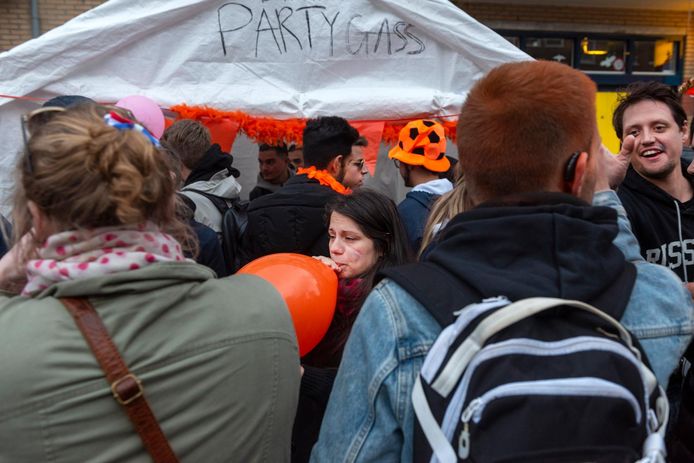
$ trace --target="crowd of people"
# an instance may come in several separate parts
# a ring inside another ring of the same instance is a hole
[[[691,129],[677,93],[662,83],[638,82],[627,88],[614,113],[613,124],[622,146],[614,155],[602,145],[595,118],[596,86],[585,74],[557,62],[531,61],[500,65],[474,84],[461,109],[456,136],[459,159],[448,158],[445,129],[432,118],[408,122],[389,154],[409,191],[399,205],[383,193],[364,186],[366,139],[341,116],[308,119],[299,144],[258,145],[258,183],[244,202],[233,157],[214,144],[205,125],[193,120],[177,120],[157,139],[126,109],[95,104],[86,98],[60,97],[23,117],[25,146],[18,162],[11,224],[1,224],[7,245],[0,263],[0,365],[0,461],[287,461],[300,462],[473,461],[694,461],[694,346],[694,169],[681,157]],[[300,357],[292,321],[280,293],[261,277],[235,272],[246,263],[277,252],[312,256],[337,274],[337,301],[332,321],[319,345]],[[498,326],[483,317],[508,307],[512,318],[527,298],[556,298],[584,308],[592,315],[570,315],[562,305]],[[513,359],[502,367],[479,368],[503,350]],[[638,393],[629,393],[630,376],[620,363],[625,357],[634,368]]]

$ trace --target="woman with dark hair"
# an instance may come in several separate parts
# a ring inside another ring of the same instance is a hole
[[[405,231],[394,203],[390,198],[374,190],[362,189],[348,195],[341,195],[326,206],[326,216],[328,224],[330,258],[321,255],[315,257],[333,269],[337,274],[339,281],[337,302],[333,320],[323,340],[310,352],[302,358],[303,372],[297,414],[293,431],[292,461],[296,463],[308,461],[311,449],[317,440],[323,415],[346,341],[363,302],[373,286],[375,276],[381,269],[410,262],[411,257]]]
[[[373,286],[374,278],[378,271],[387,267],[410,262],[411,258],[406,235],[394,202],[385,195],[374,190],[361,190],[349,195],[341,195],[326,207],[328,225],[330,257],[315,256],[335,271],[339,279],[337,304],[333,321],[326,335],[316,348],[302,359],[303,364],[318,367],[336,368],[339,364],[343,348],[362,303]]]

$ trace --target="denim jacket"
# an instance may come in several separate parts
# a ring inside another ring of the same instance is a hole
[[[365,302],[348,340],[321,429],[320,436],[311,456],[311,462],[408,462],[412,460],[414,413],[411,403],[412,388],[427,352],[442,329],[425,308],[407,292],[391,280],[386,279],[376,286]],[[641,258],[638,245],[631,231],[626,214],[614,191],[596,193],[593,204],[614,207],[618,212],[619,233],[613,242],[637,268],[636,284],[621,322],[638,338],[651,361],[658,379],[664,386],[690,340],[694,327],[694,306],[689,293],[674,274],[667,268],[647,263]]]

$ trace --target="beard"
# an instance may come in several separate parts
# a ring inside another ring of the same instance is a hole
[[[346,168],[344,164],[341,163],[339,172],[334,176],[335,179],[342,184],[343,183],[346,172]]]
[[[649,179],[660,180],[665,179],[671,175],[678,166],[678,163],[672,162],[664,166],[658,170],[637,170],[643,177]]]
[[[409,168],[405,168],[405,173],[403,174],[401,174],[403,178],[405,186],[408,187],[412,187],[414,186],[411,180],[410,170]]]

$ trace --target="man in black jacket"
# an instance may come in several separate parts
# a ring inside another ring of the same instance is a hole
[[[631,222],[633,231],[640,244],[642,254],[646,260],[671,268],[685,282],[694,282],[694,198],[693,177],[686,172],[686,163],[680,159],[688,131],[686,115],[674,91],[664,84],[653,82],[638,82],[628,87],[627,92],[614,112],[613,123],[617,135],[624,144],[633,143],[630,168],[619,190],[619,195]]]
[[[344,160],[351,154],[352,146],[359,136],[359,132],[348,124],[347,120],[334,116],[309,120],[303,133],[303,147],[305,168],[300,169],[295,176],[291,177],[279,191],[258,198],[250,203],[248,210],[248,224],[243,240],[243,246],[246,262],[272,253],[289,252],[310,255],[328,255],[328,235],[324,217],[326,204],[339,194],[348,194],[350,190],[340,183],[344,177],[345,167]]]
[[[595,85],[585,74],[561,64],[545,61],[527,61],[499,66],[477,82],[469,92],[457,126],[457,145],[471,208],[452,218],[440,231],[427,256],[417,264],[387,269],[364,303],[350,333],[311,462],[430,461],[413,459],[414,431],[413,387],[424,358],[444,327],[455,321],[459,309],[480,299],[504,295],[513,301],[534,296],[567,298],[588,302],[618,319],[645,338],[646,352],[658,366],[661,379],[666,379],[690,339],[692,312],[688,294],[670,270],[640,261],[636,265],[626,262],[624,254],[613,243],[620,230],[615,209],[590,206],[592,199],[617,202],[599,165],[602,155],[595,117]],[[628,229],[619,235],[624,252],[631,251]]]
[[[686,114],[675,92],[666,85],[655,82],[639,82],[629,86],[613,115],[613,125],[618,136],[625,146],[633,143],[631,155],[631,165],[619,190],[619,195],[631,222],[633,231],[640,244],[641,253],[647,260],[671,268],[694,293],[694,177],[686,171],[688,163],[681,159],[683,148],[689,139]],[[672,376],[668,390],[676,423],[672,428],[669,440],[672,461],[691,461],[694,456],[694,447],[691,443],[691,434],[688,430],[694,428],[694,402],[690,399],[694,391],[694,381],[691,371],[691,363],[694,358],[694,345],[690,345],[683,359],[678,374]]]

